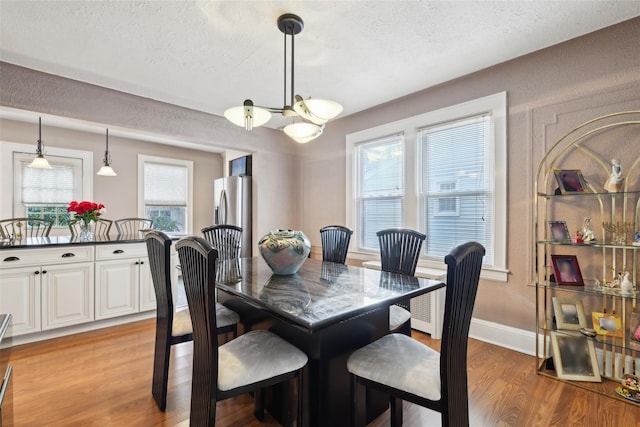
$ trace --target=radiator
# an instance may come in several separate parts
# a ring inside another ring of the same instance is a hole
[[[410,300],[411,323],[411,328],[430,334],[433,339],[441,339],[442,335],[445,296],[446,292],[446,288],[442,288],[414,298]],[[446,277],[446,272],[441,270],[417,267],[415,276],[429,279],[445,281]],[[363,267],[380,270],[381,266],[380,261],[368,261],[363,263]]]

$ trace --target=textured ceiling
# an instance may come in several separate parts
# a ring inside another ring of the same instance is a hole
[[[297,13],[305,20],[305,29],[296,39],[296,92],[302,95],[336,100],[344,105],[344,116],[399,97],[640,15],[640,1],[306,1],[81,1],[26,1],[0,0],[0,59],[7,62],[190,108],[220,115],[230,106],[240,105],[245,98],[252,98],[257,105],[283,106],[283,37],[276,26],[276,17],[285,12]],[[274,120],[270,125],[278,126],[282,120]]]

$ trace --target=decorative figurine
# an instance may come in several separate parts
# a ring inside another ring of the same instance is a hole
[[[629,272],[625,272],[624,277],[620,283],[620,289],[622,294],[624,294],[628,295],[632,294],[634,289],[633,284],[629,279]]]
[[[596,240],[593,232],[591,228],[591,218],[589,217],[585,217],[583,226],[579,231],[579,232],[584,243],[588,243],[592,242]]]
[[[618,192],[622,190],[622,186],[623,180],[621,167],[619,159],[611,159],[612,167],[612,171],[604,185],[604,189],[609,192]]]

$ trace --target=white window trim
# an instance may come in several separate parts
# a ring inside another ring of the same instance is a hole
[[[0,218],[7,218],[24,216],[25,212],[15,212],[14,205],[14,200],[16,196],[14,187],[13,152],[32,154],[35,158],[35,144],[28,144],[0,141],[0,189],[3,195],[11,195],[11,197],[2,197],[0,204]],[[93,194],[93,152],[46,146],[45,155],[79,158],[82,159],[82,200],[92,200]]]
[[[358,229],[356,197],[357,193],[357,178],[354,163],[355,148],[357,144],[395,133],[404,133],[405,145],[405,227],[418,230],[420,208],[418,199],[419,179],[419,147],[417,135],[419,129],[438,124],[489,112],[493,120],[494,144],[491,148],[495,175],[494,186],[495,209],[493,229],[495,233],[494,238],[494,266],[483,266],[481,277],[492,280],[506,282],[509,272],[507,268],[507,175],[507,92],[501,92],[492,95],[404,119],[346,135],[346,223],[357,236]],[[445,270],[443,262],[423,259],[419,263],[420,267]],[[360,260],[372,260],[372,253],[350,249],[349,256]]]
[[[193,213],[194,209],[193,202],[193,161],[178,159],[144,155],[138,154],[138,216],[142,218],[145,214],[144,195],[144,163],[149,162],[158,163],[176,166],[182,166],[187,168],[188,179],[187,210],[185,229],[184,233],[191,233],[193,226]]]

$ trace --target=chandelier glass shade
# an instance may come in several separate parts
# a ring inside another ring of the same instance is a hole
[[[96,175],[107,176],[113,177],[117,175],[113,169],[110,165],[111,160],[108,145],[108,140],[109,136],[108,129],[106,131],[106,147],[103,161],[103,165]]]
[[[41,132],[41,117],[39,117],[39,137],[37,142],[36,155],[37,155],[33,160],[27,167],[33,168],[46,169],[53,169],[49,163],[44,156],[44,148],[43,150],[44,145],[42,141]]]
[[[316,138],[322,134],[325,123],[339,115],[342,111],[343,107],[335,101],[312,98],[304,99],[298,95],[294,95],[294,63],[295,53],[294,36],[302,31],[305,25],[299,16],[292,14],[284,14],[279,17],[277,23],[279,29],[284,35],[284,107],[256,107],[251,99],[245,100],[243,106],[233,107],[226,110],[223,115],[232,123],[249,131],[265,124],[270,120],[272,113],[280,114],[285,117],[298,117],[304,121],[287,124],[283,130],[289,137],[300,143],[306,143]],[[291,54],[289,79],[290,81],[290,102],[287,106],[287,36],[290,36]]]

